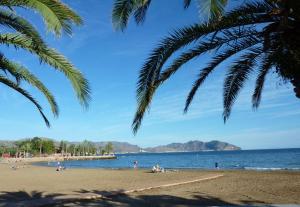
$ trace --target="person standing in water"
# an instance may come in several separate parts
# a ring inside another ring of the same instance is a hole
[[[215,162],[215,169],[219,169],[218,162]]]

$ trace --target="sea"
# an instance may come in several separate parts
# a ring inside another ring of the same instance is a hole
[[[158,165],[166,169],[216,169],[216,164],[219,169],[234,169],[239,170],[243,169],[248,170],[291,170],[300,171],[300,148],[295,149],[276,149],[254,150],[223,151],[184,152],[160,153],[139,153],[117,154],[117,159],[103,160],[92,160],[74,161],[76,160],[60,162],[61,164],[67,168],[95,168],[120,169],[133,168],[135,160],[138,164],[138,168],[151,169],[153,165]],[[36,165],[54,167],[58,166],[56,162],[43,162]]]

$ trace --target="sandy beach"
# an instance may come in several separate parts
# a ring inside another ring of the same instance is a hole
[[[51,206],[56,205],[61,206],[92,205],[111,206],[126,206],[131,205],[142,206],[172,206],[177,205],[181,206],[218,205],[273,204],[300,204],[300,172],[277,171],[269,172],[243,171],[211,171],[189,170],[170,171],[165,173],[150,173],[146,170],[135,170],[131,169],[123,170],[85,169],[68,169],[64,171],[58,172],[53,168],[19,164],[19,168],[16,170],[11,169],[11,165],[5,164],[0,164],[0,206]],[[131,192],[136,189],[145,189],[143,188],[155,187],[152,189],[148,189],[137,192]],[[172,186],[173,183],[192,182],[179,185]],[[171,186],[157,187],[171,184]]]

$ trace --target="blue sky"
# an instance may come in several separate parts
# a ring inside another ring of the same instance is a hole
[[[136,107],[135,94],[136,81],[139,69],[148,55],[161,38],[167,35],[172,30],[199,21],[199,17],[196,5],[192,5],[188,10],[184,11],[182,7],[182,1],[153,1],[144,24],[138,27],[131,21],[127,30],[123,33],[114,31],[111,22],[112,1],[86,0],[63,0],[82,16],[85,22],[84,26],[75,29],[72,37],[64,35],[60,38],[56,38],[50,33],[44,36],[46,40],[52,47],[56,48],[71,60],[75,66],[83,72],[89,81],[92,89],[92,99],[88,110],[84,110],[77,101],[68,81],[63,75],[44,65],[40,65],[36,57],[24,52],[1,46],[0,50],[4,52],[7,56],[25,65],[43,81],[56,96],[60,109],[60,118],[53,118],[46,101],[38,92],[23,84],[42,104],[52,124],[50,130],[45,126],[34,106],[21,96],[0,84],[0,96],[1,108],[0,127],[1,133],[0,138],[5,140],[36,136],[40,136],[73,141],[80,141],[84,139],[95,141],[125,141],[142,146],[152,146],[174,142],[182,142],[193,140],[211,141],[215,139],[232,143],[247,149],[300,147],[300,102],[294,96],[292,86],[277,81],[276,74],[270,74],[267,80],[262,102],[258,111],[254,112],[251,107],[251,96],[254,86],[254,80],[250,80],[238,98],[229,121],[224,125],[222,117],[222,88],[225,69],[228,67],[228,63],[222,65],[205,83],[196,96],[188,114],[183,115],[183,109],[186,96],[199,69],[209,60],[210,54],[195,60],[187,64],[158,91],[152,103],[150,113],[146,115],[142,127],[136,136],[132,135],[131,124]],[[45,33],[45,27],[37,14],[20,11],[24,17],[29,17],[41,32]]]

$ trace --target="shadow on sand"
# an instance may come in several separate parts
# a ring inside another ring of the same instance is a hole
[[[191,198],[185,198],[176,196],[166,195],[133,195],[123,194],[122,190],[118,191],[99,191],[95,190],[89,191],[83,189],[74,193],[81,193],[79,194],[84,197],[79,197],[68,198],[67,195],[61,194],[45,194],[41,192],[34,191],[30,193],[24,191],[12,192],[0,192],[0,207],[37,206],[105,206],[103,207],[110,206],[155,206],[159,207],[176,206],[232,206],[255,205],[259,204],[266,206],[263,202],[252,201],[240,201],[241,205],[236,204],[227,202],[221,199],[214,197],[196,194]],[[93,199],[82,199],[90,195],[94,195],[103,196],[103,198]]]
[[[54,203],[58,200],[55,199],[60,196],[64,196],[64,194],[58,194],[60,193],[52,194],[44,194],[44,192],[33,191],[29,193],[30,192],[23,191],[9,192],[4,191],[0,192],[0,207],[4,207],[31,206],[41,206],[45,205],[49,203]]]

